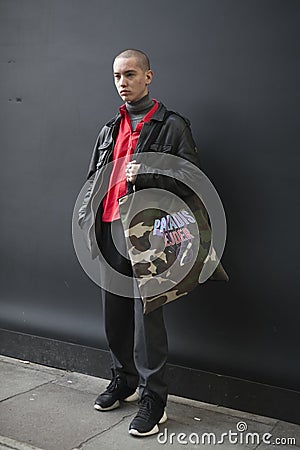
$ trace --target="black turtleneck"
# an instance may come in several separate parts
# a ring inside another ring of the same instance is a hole
[[[150,110],[153,106],[153,102],[150,98],[149,93],[148,94],[139,100],[135,102],[130,103],[126,102],[126,108],[128,112],[131,121],[132,129],[134,131],[137,125]]]

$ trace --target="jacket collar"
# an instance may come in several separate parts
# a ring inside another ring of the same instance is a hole
[[[159,102],[159,106],[157,110],[152,117],[151,120],[155,121],[159,121],[160,122],[164,120],[165,112],[166,112],[166,108],[163,104]]]
[[[110,121],[105,124],[108,127],[113,127],[119,120],[120,122],[121,117],[121,114],[119,113],[117,113]]]

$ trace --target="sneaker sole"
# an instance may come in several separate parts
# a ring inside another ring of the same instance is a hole
[[[108,407],[102,407],[98,404],[94,404],[94,408],[99,411],[108,411],[118,408],[120,405],[120,403],[118,399],[115,403]]]
[[[136,390],[133,394],[123,400],[125,402],[131,402],[135,401],[139,399],[139,395],[137,391]]]
[[[94,403],[94,408],[99,411],[109,411],[117,408],[120,407],[120,401],[118,400],[110,406],[106,407],[102,407],[98,404]],[[122,401],[127,402],[131,402],[135,401],[139,399],[139,396],[137,391],[136,390],[133,394],[127,397]]]
[[[162,418],[160,419],[159,424],[165,423],[167,420],[168,419],[166,411],[164,409],[164,412]]]
[[[152,434],[156,434],[159,432],[159,428],[157,423],[150,431],[146,432],[139,432],[138,430],[134,429],[129,429],[129,434],[133,435],[134,436],[141,436],[139,437],[154,435]],[[165,411],[162,417],[159,421],[158,423],[161,424],[166,422],[167,420],[167,415]]]

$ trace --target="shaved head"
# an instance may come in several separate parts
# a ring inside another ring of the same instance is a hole
[[[128,59],[132,57],[136,59],[138,65],[143,71],[147,71],[150,70],[150,64],[148,56],[143,52],[139,50],[135,49],[126,49],[119,54],[115,57],[115,61],[118,58],[124,58]]]

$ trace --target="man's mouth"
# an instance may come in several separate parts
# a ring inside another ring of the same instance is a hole
[[[125,94],[128,94],[130,92],[127,90],[123,90],[119,93],[123,95]]]

